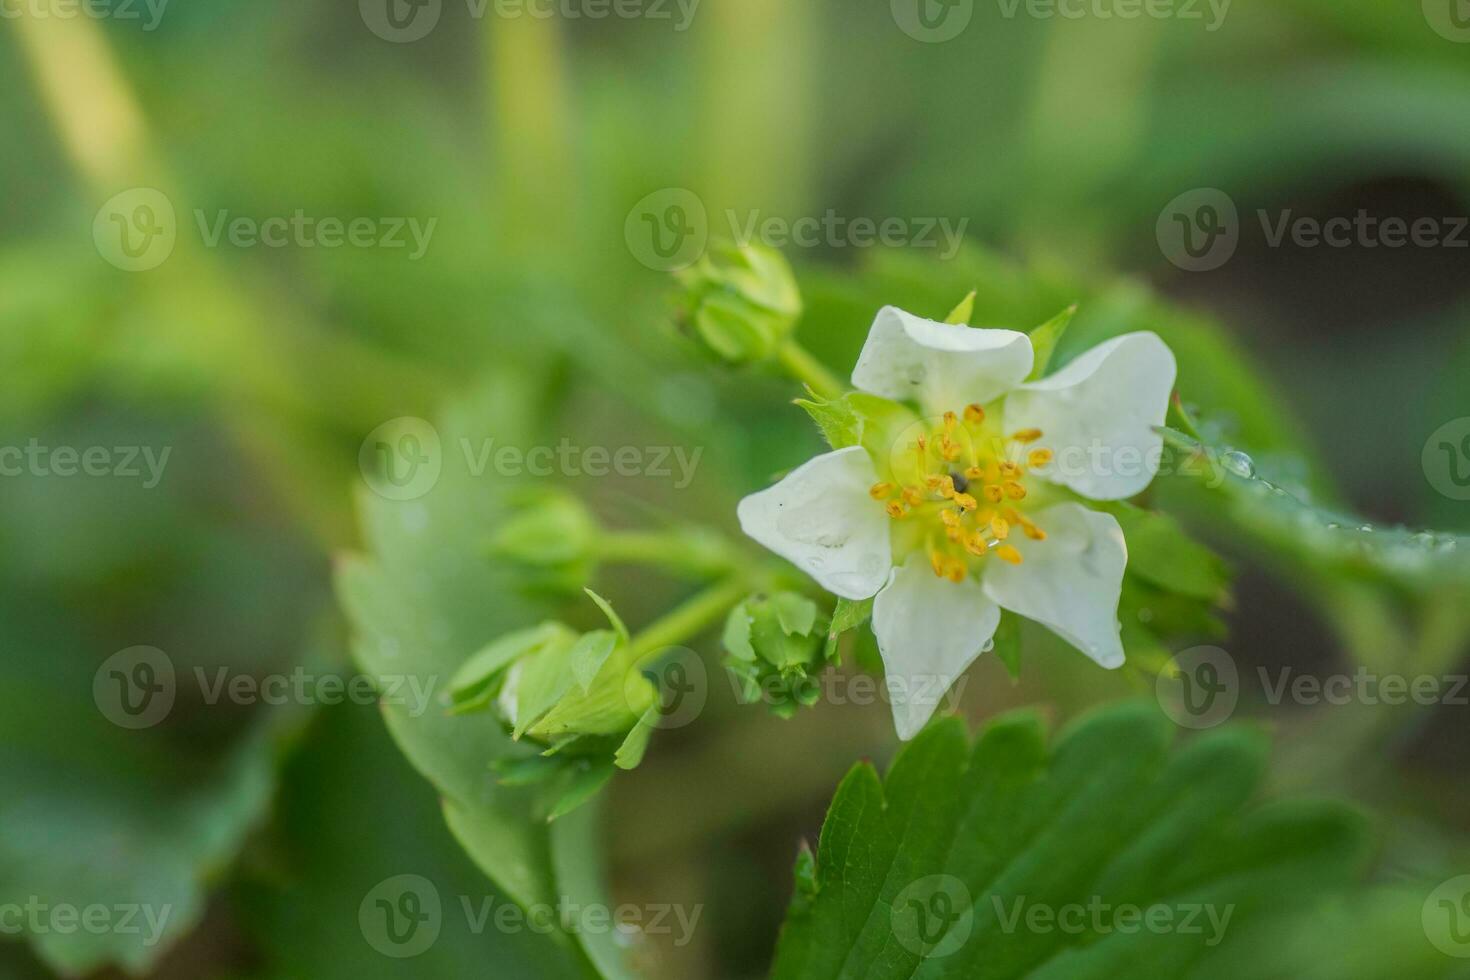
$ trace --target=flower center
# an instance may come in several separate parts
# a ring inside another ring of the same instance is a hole
[[[1035,542],[1045,540],[1046,534],[1023,514],[1028,469],[1046,465],[1052,458],[1051,450],[1031,447],[1043,436],[1039,429],[1023,429],[1004,436],[987,428],[985,409],[972,403],[960,414],[946,412],[938,424],[917,435],[901,452],[913,465],[894,466],[894,480],[875,484],[870,491],[892,519],[914,528],[915,544],[926,548],[934,574],[957,583],[965,580],[974,563],[991,554],[1004,561],[1020,565],[1023,555],[1007,540],[1015,527]]]

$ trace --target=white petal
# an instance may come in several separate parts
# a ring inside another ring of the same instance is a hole
[[[1022,386],[1007,397],[1005,419],[1007,430],[1038,428],[1044,433],[1039,445],[1053,450],[1053,462],[1036,471],[1039,476],[1066,486],[1082,496],[1099,500],[1125,499],[1144,490],[1157,472],[1163,439],[1153,428],[1164,423],[1176,373],[1175,358],[1167,345],[1152,332],[1137,332],[1113,338],[1087,351],[1052,376]]]
[[[798,467],[776,485],[742,499],[737,510],[742,530],[757,542],[798,566],[831,593],[853,600],[871,597],[883,586],[891,567],[890,520],[880,503],[871,498],[869,490],[878,480],[876,470],[862,447],[850,447],[819,456]]]
[[[1034,356],[1028,335],[1010,330],[974,328],[929,321],[890,306],[882,309],[876,317],[852,375],[852,384],[862,391],[896,400],[916,399],[926,412],[937,414],[947,410],[958,410],[971,403],[984,403],[1002,395],[1024,380],[1031,370]]]
[[[1121,528],[1113,517],[1069,501],[1029,515],[1047,535],[1046,541],[1033,541],[1017,533],[1008,540],[1021,552],[1024,562],[1015,566],[991,556],[986,561],[983,583],[986,595],[1005,609],[1041,623],[1107,669],[1119,667],[1124,661],[1117,617],[1122,581],[1128,553]]]
[[[924,727],[949,687],[983,651],[998,626],[1000,611],[972,578],[958,584],[935,575],[924,555],[916,553],[900,568],[894,570],[886,587],[878,594],[873,607],[873,623],[890,689],[894,719],[899,737],[908,741]]]

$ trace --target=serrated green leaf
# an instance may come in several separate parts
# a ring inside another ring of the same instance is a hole
[[[361,670],[372,675],[406,675],[435,688],[462,666],[468,654],[510,630],[524,628],[544,616],[545,607],[518,594],[513,570],[477,555],[478,541],[465,529],[495,527],[506,512],[506,494],[462,468],[447,467],[431,493],[410,502],[390,501],[362,489],[358,498],[369,556],[344,558],[338,563],[337,592],[354,630],[354,655]],[[575,848],[585,861],[595,861],[595,849],[577,837],[596,830],[575,817],[562,820],[553,834],[538,817],[544,787],[500,787],[489,769],[498,759],[523,756],[491,712],[456,717],[440,711],[413,712],[403,705],[384,704],[383,716],[397,745],[443,799],[443,817],[465,851],[504,896],[522,906],[553,904],[564,897],[587,904],[606,900],[560,878],[552,866],[553,846]],[[458,403],[435,424],[446,444],[487,431],[514,433],[518,407],[535,404],[532,379],[505,373],[472,399]],[[592,936],[569,936],[559,930],[540,941],[553,947],[588,950],[605,976],[627,976],[626,968],[605,957]]]
[[[855,767],[839,788],[824,825],[816,858],[815,887],[800,888],[783,931],[773,975],[778,980],[816,980],[860,975],[873,980],[943,977],[1094,979],[1131,975],[1160,980],[1185,977],[1228,947],[1242,929],[1344,888],[1361,868],[1366,852],[1364,822],[1352,809],[1331,804],[1248,806],[1265,769],[1266,742],[1254,731],[1230,727],[1202,735],[1169,752],[1171,726],[1151,705],[1125,704],[1102,709],[1067,729],[1050,749],[1038,718],[1025,712],[994,721],[971,746],[960,721],[951,718],[934,724],[903,749],[883,781],[867,763]],[[1093,905],[1230,908],[1232,917],[1223,935],[1111,928],[1111,920],[1085,919],[1076,931],[1028,927],[1027,909],[1089,908]]]

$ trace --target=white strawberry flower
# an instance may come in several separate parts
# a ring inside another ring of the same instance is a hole
[[[923,413],[878,439],[816,456],[771,487],[742,499],[737,511],[744,533],[809,574],[826,590],[853,601],[875,597],[872,620],[888,679],[898,735],[908,740],[928,722],[945,690],[990,644],[1004,610],[1039,622],[1108,670],[1124,663],[1117,613],[1127,555],[1124,536],[1113,515],[1085,507],[1077,498],[1104,501],[1126,499],[1145,489],[1159,468],[1163,425],[1177,370],[1172,352],[1153,332],[1128,333],[1097,345],[1048,377],[1027,383],[1035,359],[1026,333],[944,324],[888,307],[878,313],[851,378],[858,391],[890,400],[915,402]]]

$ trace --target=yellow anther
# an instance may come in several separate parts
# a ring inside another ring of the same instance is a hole
[[[1010,438],[1015,441],[1023,443],[1028,443],[1033,442],[1041,438],[1043,434],[1041,430],[1033,428],[1023,429],[1013,433]]]
[[[1008,482],[1004,484],[1004,490],[1005,496],[1012,500],[1019,500],[1023,499],[1027,496],[1027,492],[1025,488],[1019,484],[1014,482]]]
[[[961,520],[960,514],[952,510],[946,509],[940,512],[941,521],[948,527],[956,527],[960,524]]]
[[[923,502],[923,495],[917,488],[911,487],[904,487],[901,495],[905,503],[911,506],[917,506]]]
[[[901,519],[907,514],[908,510],[906,506],[899,501],[891,501],[886,504],[885,509],[890,517],[896,519]]]
[[[985,413],[982,407],[977,404],[969,404],[964,410],[964,417],[966,422],[973,425],[977,425],[983,423],[985,418]]]
[[[953,498],[956,494],[956,489],[954,481],[951,476],[946,475],[940,479],[938,488],[941,495],[946,499]]]
[[[930,552],[930,556],[931,566],[935,575],[942,578],[945,573],[945,556],[936,550]]]
[[[995,555],[1002,560],[1015,565],[1019,565],[1023,563],[1023,558],[1021,554],[1014,546],[1008,545],[1003,545],[995,548]]]
[[[978,466],[972,465],[964,471],[965,478],[970,481],[982,480],[984,476],[984,471]]]
[[[893,489],[893,484],[886,482],[881,482],[872,486],[869,491],[871,497],[876,500],[881,500],[887,498],[891,493]]]
[[[963,582],[966,577],[966,567],[962,561],[956,558],[951,558],[947,564],[946,571],[946,577],[951,581],[957,584]]]
[[[1008,537],[1010,528],[1008,522],[1003,518],[996,516],[990,522],[990,529],[994,537],[998,540],[1004,540]]]
[[[992,503],[1000,503],[1004,497],[1004,492],[1000,486],[991,484],[984,487],[983,492],[986,499]]]
[[[1027,458],[1028,464],[1031,468],[1035,468],[1044,466],[1052,460],[1053,454],[1051,450],[1045,448],[1033,450],[1029,453]]]
[[[966,511],[972,511],[978,508],[978,503],[974,497],[967,493],[956,493],[953,499],[956,504]]]
[[[999,475],[1006,480],[1014,480],[1018,478],[1022,475],[1022,470],[1020,466],[1012,462],[1002,462],[999,466]]]
[[[946,434],[952,433],[958,422],[958,418],[953,411],[946,411],[943,416],[944,430]]]
[[[946,528],[946,536],[950,541],[958,543],[964,539],[965,534],[961,527],[955,525],[951,525]]]
[[[1046,533],[1035,525],[1029,523],[1023,526],[1024,532],[1028,538],[1037,541],[1044,541],[1047,537]]]
[[[969,553],[979,556],[985,555],[989,549],[989,545],[983,536],[978,532],[965,539],[964,546]]]
[[[938,446],[941,456],[945,461],[951,462],[959,458],[960,452],[960,447],[947,434],[940,437]]]

